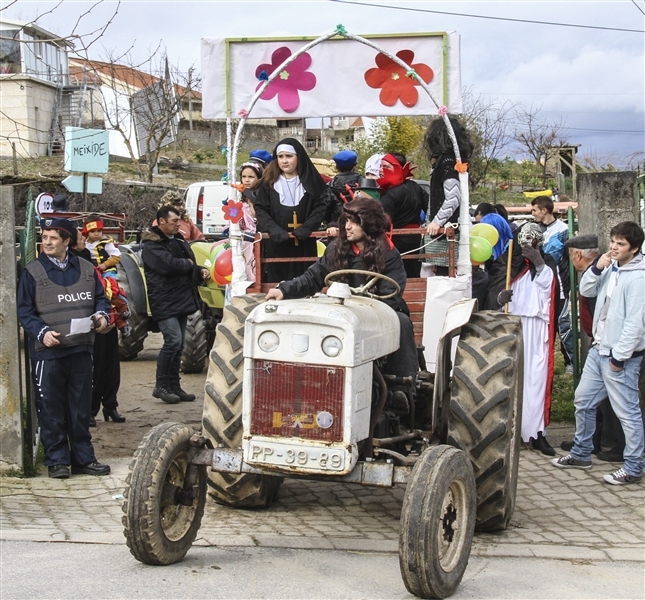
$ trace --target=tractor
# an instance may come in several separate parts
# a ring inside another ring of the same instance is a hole
[[[524,352],[520,318],[500,312],[477,312],[477,302],[460,291],[457,299],[439,310],[437,300],[426,302],[426,294],[436,292],[441,280],[454,283],[460,276],[467,282],[470,273],[467,165],[463,165],[448,117],[418,73],[400,58],[371,41],[348,32],[340,24],[336,30],[298,47],[258,85],[237,126],[228,165],[229,182],[236,177],[236,158],[245,121],[267,88],[297,56],[334,37],[349,39],[381,52],[426,91],[449,129],[459,170],[461,197],[459,253],[455,270],[455,243],[449,243],[450,278],[408,279],[403,296],[409,306],[420,355],[420,369],[415,377],[397,378],[384,375],[387,356],[399,347],[398,315],[377,297],[380,274],[359,272],[365,283],[353,288],[337,280],[349,271],[328,274],[326,292],[300,300],[264,301],[269,285],[261,283],[260,243],[255,244],[256,280],[252,286],[244,279],[240,229],[231,218],[233,271],[229,302],[225,307],[209,357],[201,433],[178,423],[161,423],[144,437],[131,462],[124,495],[124,534],[133,557],[148,565],[166,565],[181,561],[195,540],[205,508],[207,490],[217,503],[239,508],[270,507],[285,477],[377,487],[406,486],[400,523],[399,562],[403,580],[408,591],[422,598],[444,598],[455,592],[467,567],[474,531],[503,531],[513,515],[518,475]],[[409,409],[404,415],[394,409],[391,390],[407,389]],[[206,61],[216,55],[206,39],[205,66],[214,70],[222,63]],[[435,357],[434,370],[426,368],[423,344]],[[420,229],[393,230],[393,235],[419,235]],[[232,121],[229,117],[227,135],[233,141]],[[437,255],[417,254],[407,259],[430,258]],[[227,65],[225,87],[233,84]],[[451,241],[452,228],[442,232]]]
[[[449,307],[437,347],[436,372],[420,371],[415,381],[402,381],[382,374],[384,358],[399,346],[399,319],[393,310],[369,291],[380,276],[372,273],[363,287],[355,288],[333,281],[344,272],[329,274],[327,292],[312,298],[264,302],[264,293],[270,286],[260,283],[225,307],[209,359],[201,434],[177,423],[163,423],[146,434],[131,464],[124,504],[125,537],[132,554],[143,563],[161,565],[180,561],[196,538],[208,492],[219,503],[238,508],[267,507],[275,500],[284,477],[353,483],[366,486],[407,485],[402,510],[399,547],[401,573],[408,590],[420,597],[445,597],[455,592],[467,565],[474,531],[497,531],[506,528],[514,509],[518,471],[523,373],[523,337],[519,318],[498,312],[476,312],[476,300],[464,299]],[[405,291],[418,340],[421,334],[423,297],[428,280],[409,278]],[[409,415],[399,417],[390,409],[388,387],[394,384],[416,388]],[[416,233],[408,228],[394,233]]]
[[[120,339],[119,356],[122,361],[134,360],[143,349],[149,331],[159,331],[151,316],[147,295],[147,290],[143,265],[139,245],[119,245],[123,257],[117,267],[120,284],[124,289],[129,300],[131,315],[128,321],[132,328],[130,336]],[[202,308],[188,317],[186,332],[186,341],[181,360],[181,369],[183,373],[201,373],[204,368],[208,353],[213,344],[216,327],[221,319],[224,302],[224,287],[211,280],[198,288]],[[210,254],[212,242],[194,241],[190,244],[198,265],[211,269]]]

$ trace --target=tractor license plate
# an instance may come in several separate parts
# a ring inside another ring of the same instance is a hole
[[[246,460],[250,463],[259,463],[279,466],[319,470],[343,471],[345,466],[345,452],[335,449],[316,448],[279,444],[250,442],[249,447],[249,455]]]

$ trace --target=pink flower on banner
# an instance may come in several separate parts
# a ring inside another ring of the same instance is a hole
[[[310,66],[312,61],[311,57],[307,52],[298,57],[279,73],[277,77],[269,84],[261,96],[262,100],[272,100],[277,94],[279,106],[286,112],[291,113],[297,110],[300,102],[299,91],[310,91],[316,86],[316,76],[307,70]],[[280,47],[273,52],[270,64],[261,64],[256,68],[255,75],[260,81],[256,89],[261,87],[266,79],[263,75],[270,75],[287,59],[293,54],[288,47]]]
[[[444,105],[443,105],[438,108],[438,115],[443,116],[447,115],[448,111],[448,108]]]
[[[247,110],[243,108],[238,111],[238,115],[242,118],[247,118],[249,114]]]
[[[372,68],[367,70],[364,75],[365,81],[370,87],[381,90],[379,97],[380,102],[386,106],[394,106],[399,99],[407,107],[414,107],[418,101],[418,92],[416,88],[419,84],[418,80],[408,76],[409,70],[401,66],[380,52],[376,57],[375,61],[378,68]],[[412,64],[414,54],[413,50],[406,49],[398,52],[396,56],[414,70],[419,78],[427,84],[434,78],[434,72],[430,67],[423,63]]]

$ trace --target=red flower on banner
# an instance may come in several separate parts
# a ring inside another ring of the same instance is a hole
[[[232,223],[238,223],[243,216],[243,205],[241,202],[237,202],[233,200],[229,200],[222,208],[226,220],[228,220]]]
[[[394,106],[398,99],[407,107],[414,107],[418,101],[418,92],[415,86],[419,86],[419,81],[411,75],[409,70],[402,67],[380,52],[376,57],[375,61],[378,68],[372,68],[366,71],[364,76],[367,84],[371,87],[376,89],[381,88],[379,99],[384,106]],[[395,55],[406,63],[427,85],[434,77],[434,71],[427,65],[423,63],[412,64],[414,57],[414,52],[410,50],[401,50]]]
[[[267,87],[260,98],[264,100],[273,99],[277,94],[279,106],[286,112],[291,113],[297,110],[300,102],[299,91],[310,91],[316,86],[316,76],[307,70],[313,61],[308,53],[303,53],[286,67],[279,74]],[[293,54],[288,47],[280,47],[273,52],[270,64],[261,64],[256,68],[255,75],[261,81],[256,88],[257,91],[268,77],[286,60]]]

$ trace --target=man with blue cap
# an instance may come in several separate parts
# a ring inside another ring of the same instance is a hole
[[[45,453],[44,461],[51,478],[66,479],[72,474],[105,475],[110,474],[110,467],[96,461],[89,428],[91,415],[93,362],[92,357],[95,333],[105,333],[109,325],[110,302],[105,297],[103,286],[92,264],[68,251],[70,244],[75,245],[78,232],[73,223],[66,219],[42,219],[41,223],[42,231],[42,250],[38,258],[27,264],[19,280],[17,299],[18,317],[28,337],[36,395],[35,400]],[[72,324],[79,325],[78,330],[73,329]]]
[[[352,199],[350,194],[348,188],[355,188],[361,179],[361,175],[355,171],[358,157],[356,152],[349,150],[344,150],[335,154],[333,157],[338,173],[328,184],[334,194],[328,197],[329,201],[325,217],[325,222],[329,225],[335,225],[342,211],[343,205]]]

